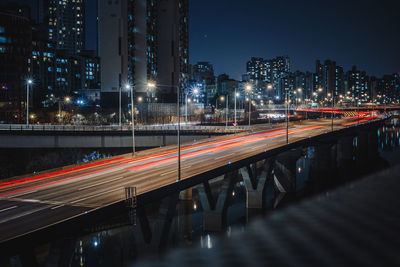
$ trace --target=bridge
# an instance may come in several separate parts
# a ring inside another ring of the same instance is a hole
[[[38,125],[12,124],[0,124],[0,148],[125,148],[132,147],[132,126],[110,126],[56,125]],[[176,139],[177,125],[157,125],[143,126],[135,126],[136,147],[140,148],[161,147],[176,144]],[[242,132],[250,129],[246,126],[229,127],[221,126],[187,125],[183,124],[180,128],[182,142],[191,142],[202,139],[217,136]]]
[[[131,126],[96,126],[74,125],[42,125],[34,124],[28,126],[24,124],[0,124],[0,148],[128,148],[132,147],[132,130]],[[174,124],[168,125],[141,125],[135,126],[136,148],[142,148],[161,147],[176,144],[176,134],[178,126]],[[259,125],[247,126],[206,126],[192,123],[194,124],[181,124],[180,129],[182,142],[193,142],[197,140],[223,135],[259,129]],[[384,106],[380,107],[372,106],[365,106],[357,108],[350,107],[330,108],[297,108],[291,104],[289,112],[306,113],[329,116],[332,113],[338,116],[357,119],[367,116],[373,112],[381,111],[381,112],[398,110],[400,107],[396,106]],[[261,113],[266,111],[271,112],[285,112],[285,105],[267,105],[262,109],[258,109]]]
[[[323,141],[327,138],[334,139],[339,144],[336,153],[340,154],[344,165],[352,156],[354,135],[358,136],[358,142],[364,146],[360,154],[364,157],[376,154],[377,146],[374,136],[361,132],[363,128],[368,129],[371,125],[383,122],[387,117],[381,116],[366,116],[359,119],[336,119],[332,125],[331,120],[327,119],[292,122],[287,133],[285,128],[261,129],[251,132],[244,132],[186,144],[182,145],[181,164],[181,180],[177,181],[177,150],[175,146],[171,146],[139,152],[133,159],[129,154],[96,161],[81,165],[69,166],[59,169],[3,180],[0,184],[0,244],[4,247],[10,248],[33,236],[51,232],[58,227],[72,222],[76,219],[85,219],[100,213],[107,209],[117,209],[125,205],[127,188],[135,188],[138,203],[148,203],[152,200],[171,195],[175,196],[170,199],[171,207],[179,196],[183,198],[191,198],[191,191],[186,189],[202,183],[200,192],[202,205],[208,211],[205,225],[208,230],[219,229],[223,223],[223,214],[233,181],[224,180],[224,190],[216,200],[211,194],[209,180],[216,177],[223,177],[236,172],[240,173],[247,190],[247,207],[256,208],[260,206],[263,192],[263,184],[274,170],[274,183],[280,192],[292,192],[296,186],[294,175],[296,171],[296,161],[301,154],[300,146],[317,145],[317,169],[322,171],[328,169],[332,163],[329,157],[333,152],[332,147]],[[360,133],[353,133],[354,128]]]

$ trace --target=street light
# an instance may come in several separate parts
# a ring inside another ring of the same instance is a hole
[[[134,86],[129,85],[131,84],[126,84],[125,86],[126,90],[130,90],[131,100],[131,114],[132,132],[132,157],[135,157],[135,136],[134,119],[134,103],[133,90]]]
[[[178,85],[158,85],[154,82],[152,87],[154,88],[159,87],[175,87],[177,90],[177,116],[178,122],[177,133],[178,151],[178,178],[176,182],[179,182],[181,179],[181,150],[180,143],[181,145],[180,136],[180,86]]]
[[[147,87],[150,88],[155,88],[156,86],[156,84],[155,83],[150,81],[150,82],[147,83]]]
[[[29,92],[30,86],[33,82],[32,79],[28,79],[26,85],[26,89],[27,93],[26,98],[26,124],[28,127],[29,123]]]
[[[248,93],[249,99],[249,127],[251,124],[251,100],[250,93],[252,89],[252,85],[251,84],[247,84],[245,87],[245,89]]]
[[[229,107],[228,106],[229,96],[227,93],[226,98],[226,108],[225,113],[226,117],[225,115],[226,123],[225,122],[227,128],[228,124],[228,111]],[[225,101],[225,97],[223,96],[220,97],[221,101]]]
[[[68,103],[72,100],[71,99],[70,97],[65,97],[62,101],[60,98],[58,102],[59,108],[58,116],[59,118],[59,123],[61,123],[62,116],[61,109],[61,104],[64,103]]]
[[[237,98],[239,95],[239,93],[237,93],[237,89],[235,87],[235,96],[234,101],[235,99],[234,104],[234,125],[236,128],[237,124],[237,113],[236,113],[237,111],[236,106]]]
[[[188,121],[188,103],[192,102],[190,101],[192,100],[188,99],[188,91],[186,91],[185,94],[185,123],[189,122]],[[192,95],[196,97],[197,98],[199,93],[199,89],[196,87],[194,87],[192,91]]]
[[[152,89],[156,88],[156,86],[155,82],[150,81],[148,82],[147,83],[147,88],[150,89],[148,92],[147,92],[150,97],[150,99],[148,99],[148,102],[152,102],[153,94],[151,91],[151,89]]]
[[[122,88],[123,87],[119,86],[119,126],[121,126],[122,122],[121,124],[122,119],[121,117],[122,109],[121,105],[122,99]]]
[[[286,109],[286,139],[288,145],[289,142],[288,136],[289,128],[289,103],[288,88],[285,88],[285,93]]]
[[[334,116],[334,96],[333,87],[332,90],[332,94],[330,93],[327,95],[332,97],[331,100],[332,107],[331,110],[331,131],[333,132]]]

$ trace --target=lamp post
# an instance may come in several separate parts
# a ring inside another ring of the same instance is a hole
[[[226,128],[228,125],[228,94],[224,96],[221,96],[220,98],[221,102],[224,101],[226,102],[225,116]]]
[[[188,120],[187,121],[188,113],[188,93],[186,90],[185,95],[185,124],[187,124]]]
[[[289,89],[285,88],[285,92],[286,106],[286,139],[288,145],[289,142],[288,136],[289,128],[289,105],[288,90]]]
[[[180,87],[178,86],[176,86],[177,92],[177,108],[178,122],[177,133],[178,151],[178,178],[177,182],[181,180],[181,157],[180,140]]]
[[[334,112],[334,93],[332,88],[332,93],[327,95],[329,96],[330,94],[332,98],[331,99],[331,131],[333,132]]]
[[[234,104],[234,125],[236,128],[237,124],[237,106],[236,108],[237,97],[240,95],[237,93],[237,89],[235,87],[235,91]]]
[[[188,120],[188,102],[191,102],[189,101],[188,100],[188,93],[186,90],[185,97],[185,121],[187,124]],[[192,95],[196,97],[198,97],[199,91],[200,90],[196,87],[195,87],[192,92]]]
[[[131,114],[132,132],[132,157],[135,157],[135,136],[134,119],[134,100],[133,93],[134,85],[132,86],[128,84],[126,84],[125,87],[128,90],[130,90],[131,102]]]
[[[122,95],[121,97],[122,92],[122,88],[123,87],[119,86],[119,125],[120,127],[122,123],[121,122],[122,120],[121,116],[122,110],[121,112],[122,108],[121,105],[122,99]]]
[[[69,103],[71,99],[69,98],[71,97],[65,97],[64,100],[60,100],[58,101],[59,109],[58,118],[59,116],[59,122],[61,123],[62,116],[61,113],[61,104],[64,103]]]
[[[29,97],[30,85],[34,82],[30,79],[28,79],[26,85],[26,93],[27,91],[26,100],[26,124],[28,127],[29,123]]]
[[[302,95],[303,92],[301,87],[300,87],[297,89],[299,97],[298,95],[299,100],[298,98],[299,102],[300,100],[300,105],[302,105],[302,103],[303,93]]]
[[[249,83],[248,85],[246,85],[245,89],[248,93],[249,103],[249,119],[248,124],[250,127],[251,123],[251,100],[250,93],[252,89],[252,87]]]
[[[153,82],[147,84],[149,87],[156,88],[157,86],[162,87],[175,87],[177,90],[177,116],[178,122],[177,133],[178,153],[178,178],[176,182],[179,182],[181,179],[181,149],[180,130],[180,86],[178,85],[155,85],[157,84]]]

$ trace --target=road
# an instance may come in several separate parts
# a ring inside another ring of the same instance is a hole
[[[128,186],[136,186],[138,195],[176,182],[177,176],[177,148],[171,146],[163,148],[140,152],[133,158],[129,154],[50,172],[44,174],[1,180],[0,187],[0,243],[32,232],[120,201],[125,198],[124,188]],[[286,144],[286,129],[282,127],[271,129],[260,129],[251,133],[224,136],[209,140],[183,145],[181,159],[182,179],[189,179],[195,175],[251,156]],[[289,134],[290,142],[322,134],[330,130],[331,120],[306,121],[290,125]],[[353,120],[341,119],[335,121],[335,130],[357,123]],[[372,118],[360,118],[365,122]]]

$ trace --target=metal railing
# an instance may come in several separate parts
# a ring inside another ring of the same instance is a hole
[[[28,126],[24,124],[0,124],[0,131],[48,131],[53,132],[57,131],[74,132],[111,132],[120,131],[125,132],[131,131],[132,127],[130,126],[117,126],[112,125],[108,126],[104,125],[97,126],[69,125],[30,125]],[[249,129],[248,126],[236,126],[238,127],[230,126],[227,127],[223,126],[211,126],[189,125],[181,125],[180,127],[181,131],[188,131],[211,132],[229,132],[244,131]],[[140,125],[135,127],[135,131],[152,132],[177,131],[177,125]]]

